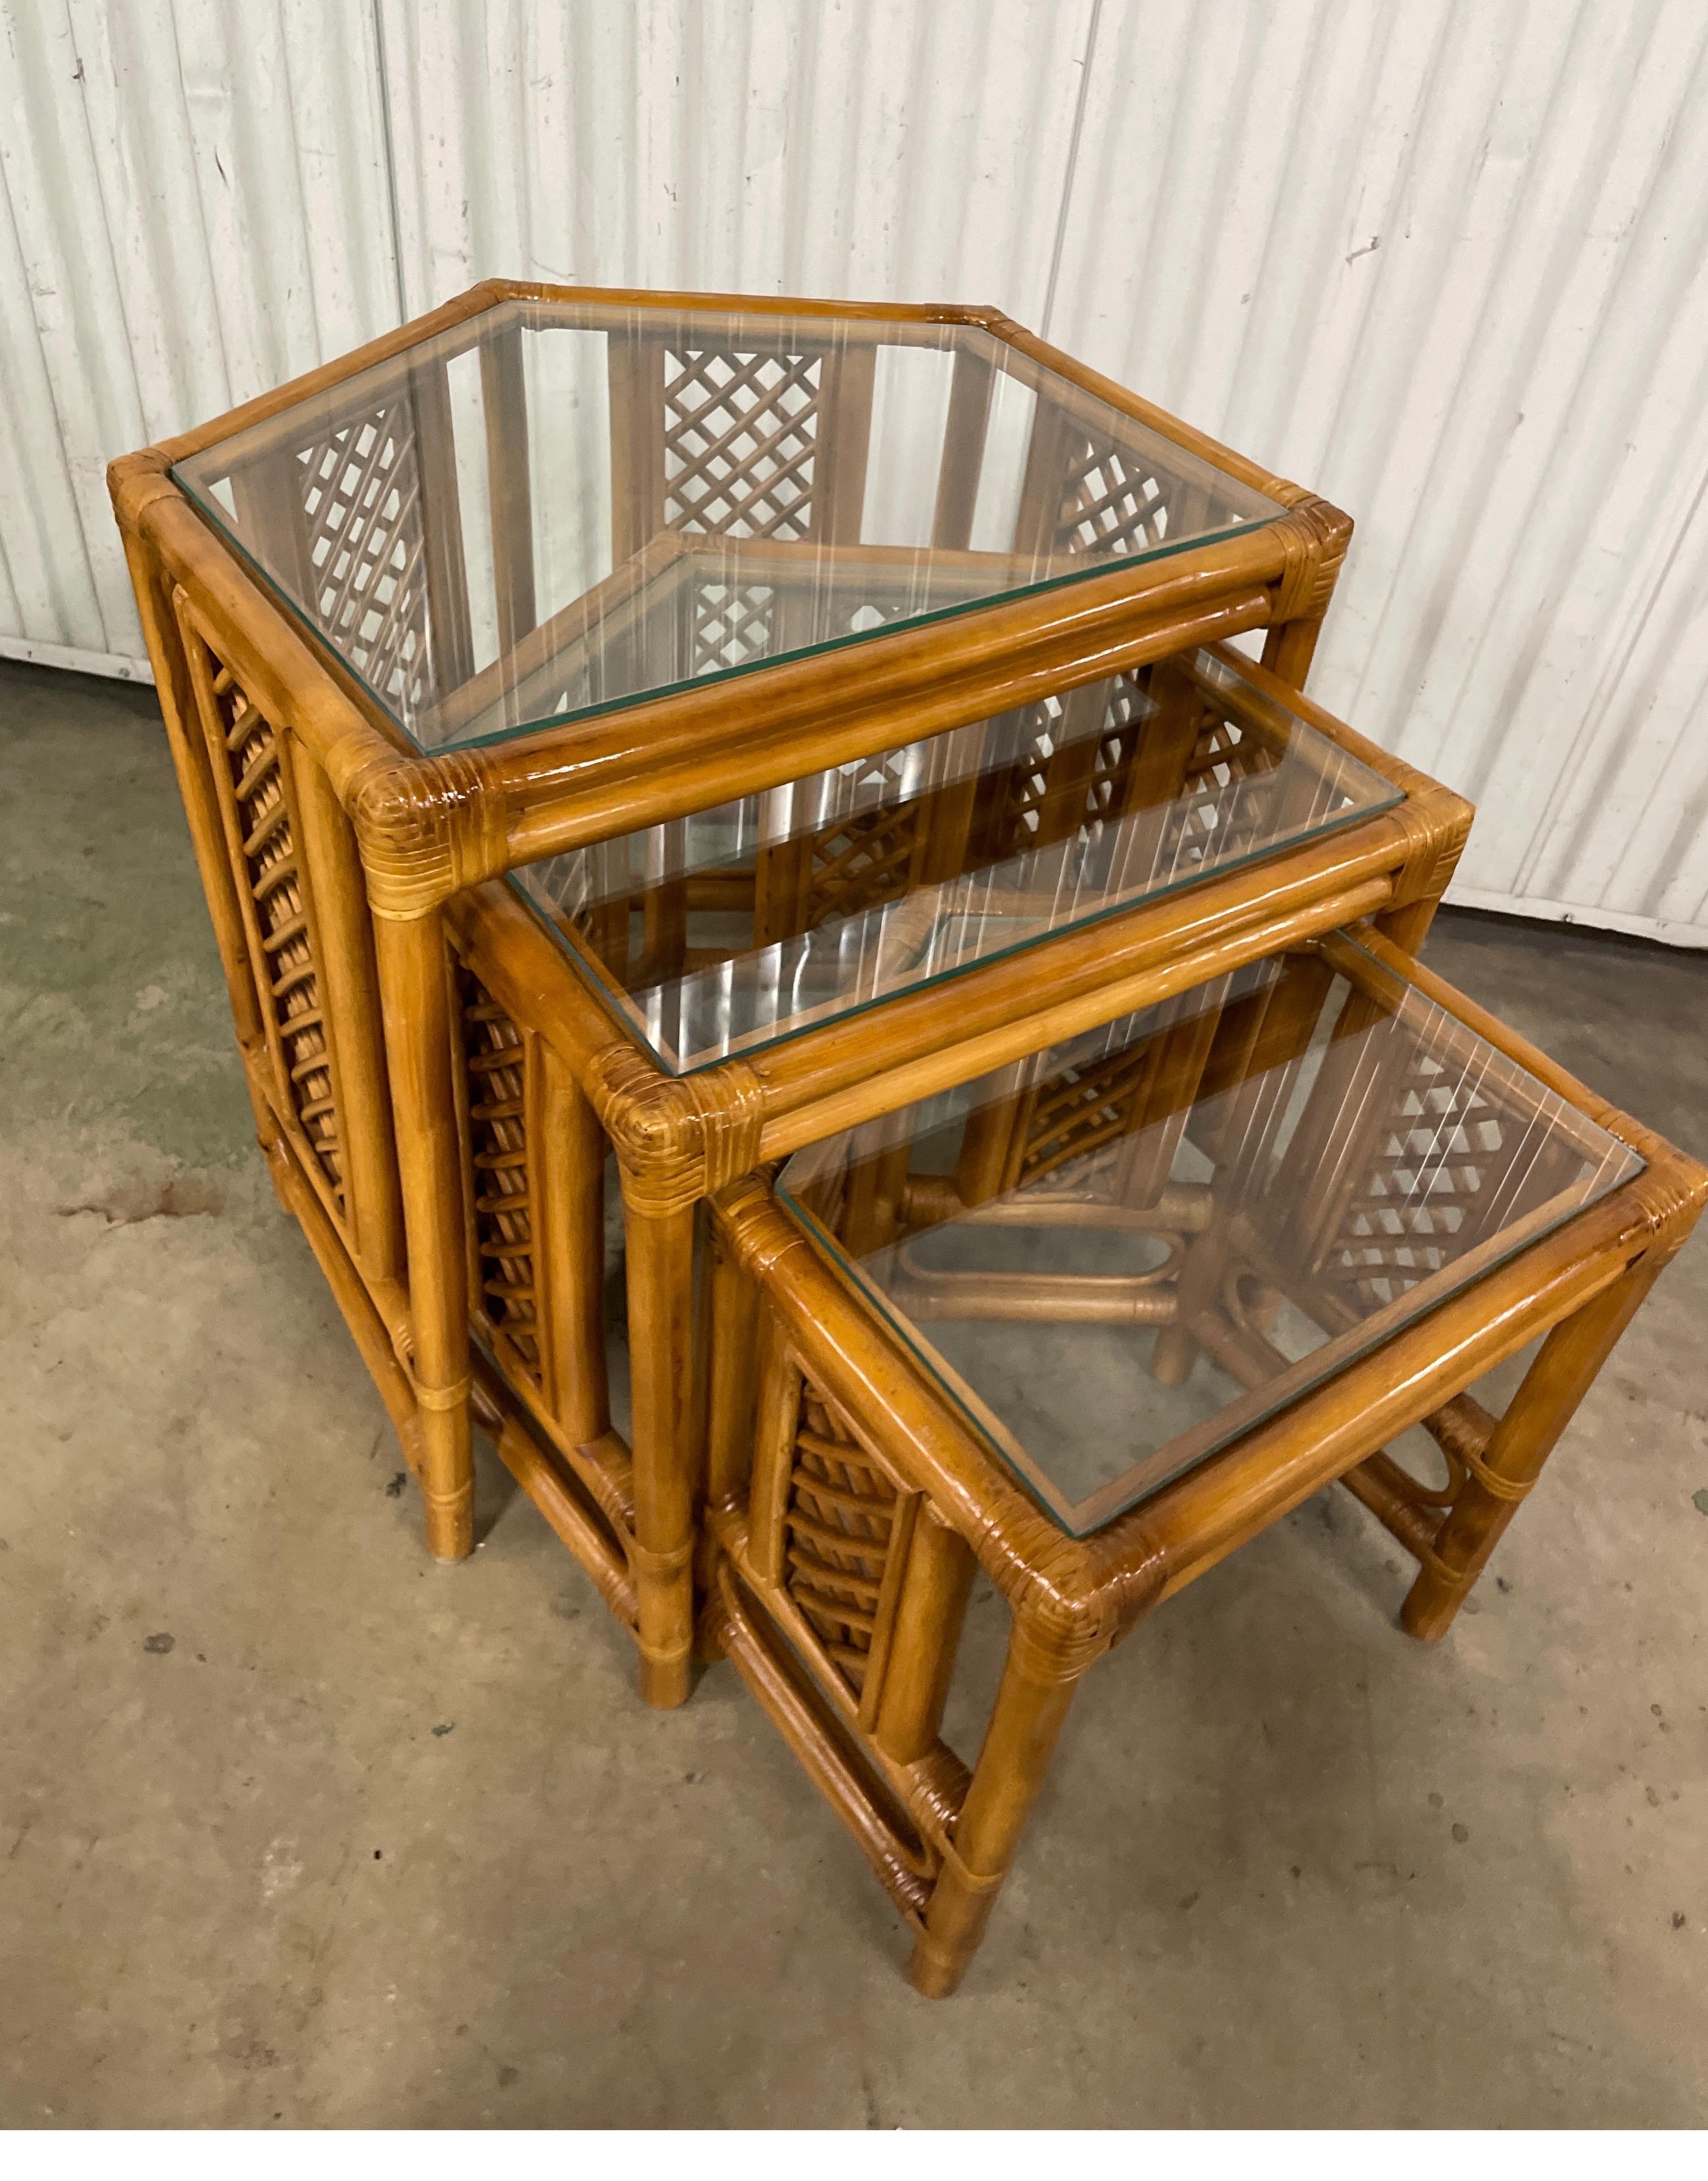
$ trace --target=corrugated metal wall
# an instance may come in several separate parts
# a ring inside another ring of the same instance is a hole
[[[1457,897],[1708,944],[1708,9],[1694,0],[0,0],[0,651],[146,671],[102,482],[107,457],[218,411],[495,272],[601,282],[989,301],[1351,511],[1359,529],[1313,688],[1369,734],[1476,797],[1481,807]]]

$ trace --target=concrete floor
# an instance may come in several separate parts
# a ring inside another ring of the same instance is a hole
[[[904,1985],[905,1936],[862,1860],[728,1668],[669,1717],[634,1700],[631,1648],[528,1503],[487,1476],[482,1549],[455,1571],[427,1563],[395,1442],[301,1237],[277,1208],[255,1152],[218,972],[151,694],[0,665],[0,1368],[10,1393],[0,1542],[0,2124],[1700,2125],[1708,2121],[1708,1245],[1697,1239],[1627,1337],[1452,1637],[1424,1650],[1394,1625],[1405,1578],[1397,1549],[1343,1494],[1312,1503],[1168,1606],[1091,1679],[989,1941],[959,1999],[931,2006]],[[1708,959],[1458,915],[1438,927],[1433,964],[1650,1124],[1708,1154]]]

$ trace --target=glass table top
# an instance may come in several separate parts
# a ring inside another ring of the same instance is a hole
[[[1198,649],[685,819],[521,867],[510,881],[664,1069],[677,1075],[771,1045],[1393,806],[1403,792],[1248,680],[1231,653]]]
[[[779,1193],[1041,1506],[1072,1535],[1097,1529],[1642,1170],[1642,1158],[1342,934],[1323,950],[1255,964],[966,1086],[801,1151],[782,1170]]]
[[[1264,524],[1286,511],[1277,501],[1039,365],[981,328],[912,321],[586,302],[505,302],[179,463],[173,474],[197,505],[422,750],[477,743],[869,636]]]

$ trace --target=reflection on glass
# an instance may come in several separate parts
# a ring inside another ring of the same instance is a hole
[[[780,1192],[1044,1509],[1074,1535],[1094,1530],[1643,1169],[1641,1157],[1342,935],[1317,952],[1255,964],[954,1091],[801,1151],[782,1172]]]
[[[598,983],[664,1068],[679,1074],[774,1042],[1391,805],[1401,792],[1249,682],[1228,654],[1198,650],[674,822],[521,869],[514,881]]]
[[[589,303],[505,303],[179,463],[178,481],[423,749],[467,743],[842,642],[1269,522],[1283,511],[1264,494],[973,327],[675,307],[629,308]]]

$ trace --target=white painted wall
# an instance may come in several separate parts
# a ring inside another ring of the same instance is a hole
[[[991,302],[1351,512],[1359,529],[1312,687],[1367,732],[1477,798],[1480,812],[1454,898],[1708,944],[1708,8],[1689,0],[0,0],[0,652],[112,671],[146,672],[102,479],[107,457],[214,413],[495,272],[568,280]]]

